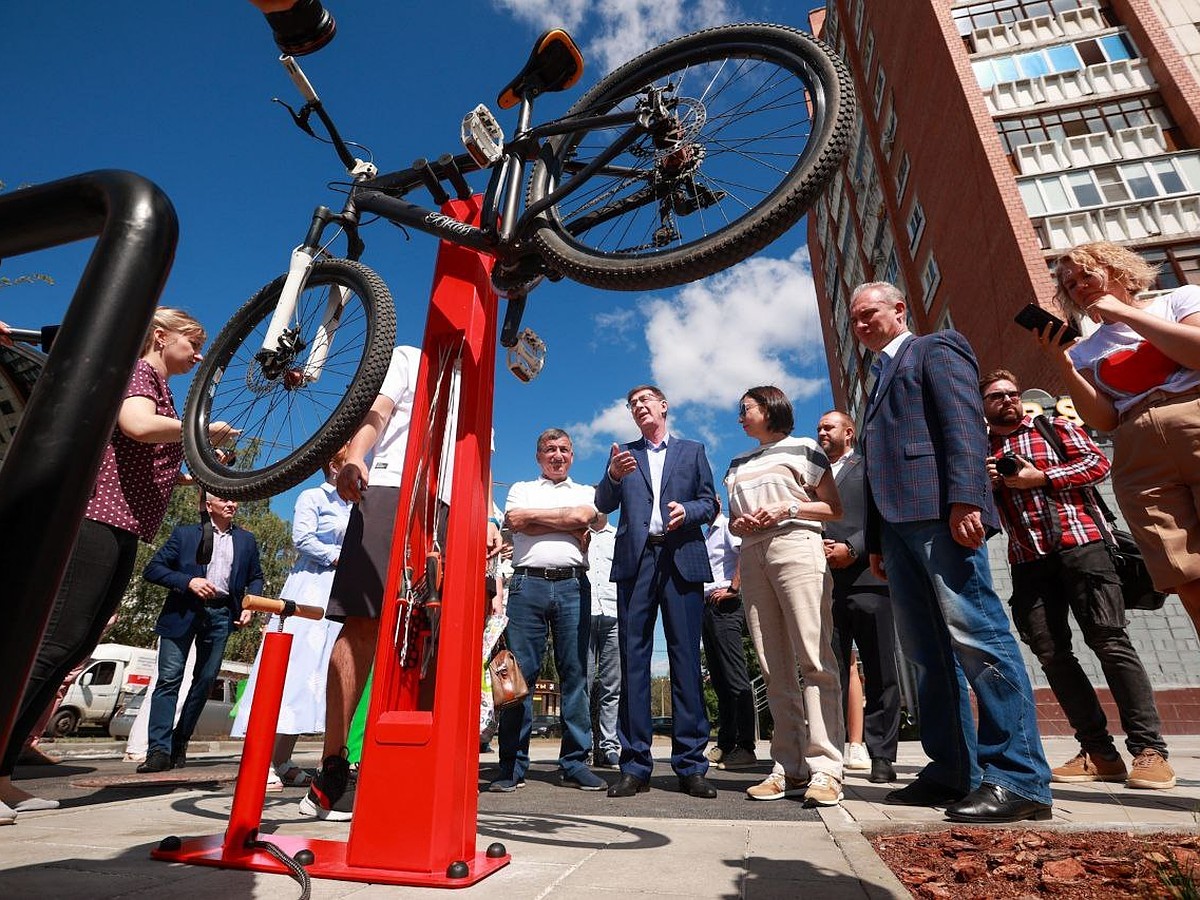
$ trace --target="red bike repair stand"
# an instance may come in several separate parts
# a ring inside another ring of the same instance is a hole
[[[268,834],[269,841],[300,862],[312,877],[439,888],[469,886],[509,863],[510,857],[501,843],[477,852],[478,752],[486,522],[490,513],[488,487],[498,301],[489,281],[493,258],[443,241],[438,252],[395,531],[375,662],[375,674],[351,830],[347,842]],[[228,828],[224,835],[165,839],[150,855],[160,860],[288,874],[286,866],[256,845],[291,638],[289,634],[267,635]],[[434,544],[442,438],[447,416],[446,388],[456,360],[461,360],[458,421],[449,512],[445,532],[441,619],[436,657],[425,680],[419,678],[420,661],[430,637],[428,622],[413,640],[416,652],[399,659],[404,623],[398,597],[406,567],[418,577],[426,571],[426,555]],[[443,212],[462,221],[479,223],[480,197],[445,203]]]

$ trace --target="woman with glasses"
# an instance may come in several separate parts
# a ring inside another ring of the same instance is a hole
[[[1156,276],[1155,268],[1130,250],[1106,241],[1075,246],[1056,261],[1057,296],[1068,315],[1088,317],[1100,327],[1064,350],[1046,333],[1038,338],[1058,364],[1078,412],[1091,427],[1112,433],[1114,452],[1112,475],[1117,501],[1146,562],[1157,589],[1179,595],[1196,628],[1200,632],[1200,286],[1186,285],[1166,295],[1140,297]]]
[[[764,782],[747,790],[752,799],[771,800],[803,795],[807,805],[835,806],[841,799],[843,727],[839,671],[832,647],[832,584],[823,547],[822,522],[842,517],[841,503],[827,457],[813,439],[790,437],[794,426],[793,408],[779,387],[761,386],[747,390],[739,405],[739,419],[746,434],[759,445],[733,458],[724,479],[731,502],[731,531],[741,538],[741,584],[748,626],[767,687],[767,698],[775,726],[770,748],[775,770]]]
[[[179,480],[183,460],[181,427],[167,379],[188,372],[200,359],[206,332],[197,320],[178,309],[158,308],[131,377],[88,504],[54,603],[8,745],[0,762],[0,825],[13,823],[18,813],[57,808],[58,801],[36,798],[12,784],[11,776],[26,737],[69,673],[90,654],[119,605],[135,565],[139,540],[152,543],[165,516],[171,492]],[[218,445],[236,433],[224,422],[210,424],[210,439]]]

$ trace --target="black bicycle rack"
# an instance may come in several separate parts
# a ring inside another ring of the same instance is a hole
[[[0,748],[7,744],[46,622],[119,410],[127,384],[174,258],[179,223],[171,202],[156,185],[133,173],[102,169],[0,196],[0,259],[96,236],[96,243],[0,471],[0,599],[4,622],[0,630]]]

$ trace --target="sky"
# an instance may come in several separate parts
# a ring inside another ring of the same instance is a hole
[[[346,177],[333,151],[298,131],[272,96],[299,105],[262,16],[244,1],[8,3],[0,15],[0,84],[4,137],[0,144],[0,178],[10,190],[94,169],[120,167],[152,179],[171,198],[180,219],[180,240],[162,303],[183,307],[202,321],[211,335],[253,292],[285,270],[291,249],[301,241],[315,205],[339,206],[342,197],[326,185]],[[817,419],[832,403],[802,223],[757,256],[725,272],[686,286],[648,293],[611,293],[563,281],[539,287],[530,297],[524,321],[547,343],[546,369],[529,385],[517,381],[497,358],[493,471],[497,502],[503,507],[507,483],[536,477],[535,438],[545,427],[563,427],[575,438],[573,478],[591,484],[600,478],[611,443],[638,436],[623,400],[628,387],[647,381],[661,385],[669,400],[671,432],[703,441],[718,480],[730,458],[749,444],[736,421],[736,403],[748,386],[780,385],[796,406],[797,435],[813,435]],[[381,172],[405,168],[416,158],[457,152],[461,117],[480,102],[489,104],[510,132],[514,120],[494,105],[496,95],[525,62],[534,38],[545,28],[566,26],[587,60],[582,82],[570,91],[538,100],[536,119],[560,113],[590,84],[643,49],[701,27],[735,21],[772,21],[806,29],[809,6],[789,0],[368,0],[326,0],[339,25],[334,42],[300,62],[345,137],[369,147]],[[366,263],[382,275],[396,298],[399,340],[420,343],[437,242],[380,222],[363,230]],[[91,247],[85,242],[2,261],[0,276],[47,272],[57,284],[30,284],[0,291],[0,320],[30,328],[61,320]],[[273,510],[289,520],[298,488],[273,500]],[[171,382],[180,409],[189,379],[180,375]]]

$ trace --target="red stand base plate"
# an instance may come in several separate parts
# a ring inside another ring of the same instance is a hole
[[[315,862],[304,867],[311,877],[383,884],[448,888],[468,887],[510,863],[510,854],[492,858],[477,852],[472,860],[466,860],[467,874],[460,878],[449,877],[446,872],[422,872],[349,866],[346,861],[346,842],[282,835],[264,835],[264,839],[274,843],[291,857],[301,850],[311,850]],[[182,846],[176,850],[154,849],[150,857],[160,860],[288,875],[292,874],[277,860],[263,850],[227,850],[224,846],[225,835],[220,834],[182,839]]]

